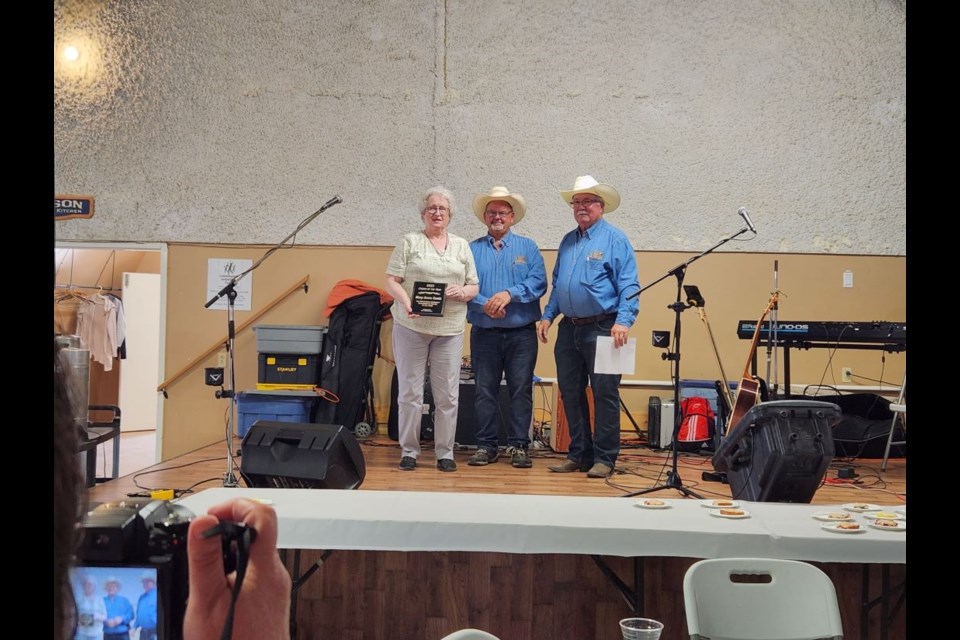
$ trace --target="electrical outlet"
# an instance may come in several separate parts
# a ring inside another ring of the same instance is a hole
[[[852,382],[852,368],[848,367],[843,367],[841,370],[842,382],[848,383]]]
[[[221,350],[218,354],[217,361],[217,367],[222,368],[226,367],[227,361],[227,355],[226,351]]]

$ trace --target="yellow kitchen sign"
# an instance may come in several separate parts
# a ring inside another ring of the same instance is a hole
[[[54,216],[55,220],[65,220],[77,218],[91,218],[94,213],[94,196],[64,195],[57,195],[54,201]]]

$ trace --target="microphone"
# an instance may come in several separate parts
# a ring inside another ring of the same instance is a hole
[[[332,206],[342,202],[342,198],[338,195],[329,200],[321,207],[320,211],[326,210],[328,208]]]
[[[750,231],[756,234],[756,230],[751,220],[745,207],[742,207],[738,210],[738,214],[742,217]]]

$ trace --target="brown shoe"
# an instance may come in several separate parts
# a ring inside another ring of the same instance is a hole
[[[548,469],[553,472],[562,473],[567,473],[584,470],[579,463],[569,459],[565,459],[561,464],[549,466]]]
[[[597,462],[587,473],[587,478],[605,478],[611,475],[613,468],[605,464]]]

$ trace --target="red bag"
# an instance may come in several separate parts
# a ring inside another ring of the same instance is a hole
[[[678,435],[677,444],[678,449],[691,452],[698,451],[704,443],[710,440],[715,430],[715,414],[706,398],[698,396],[693,396],[681,400],[681,424]]]

